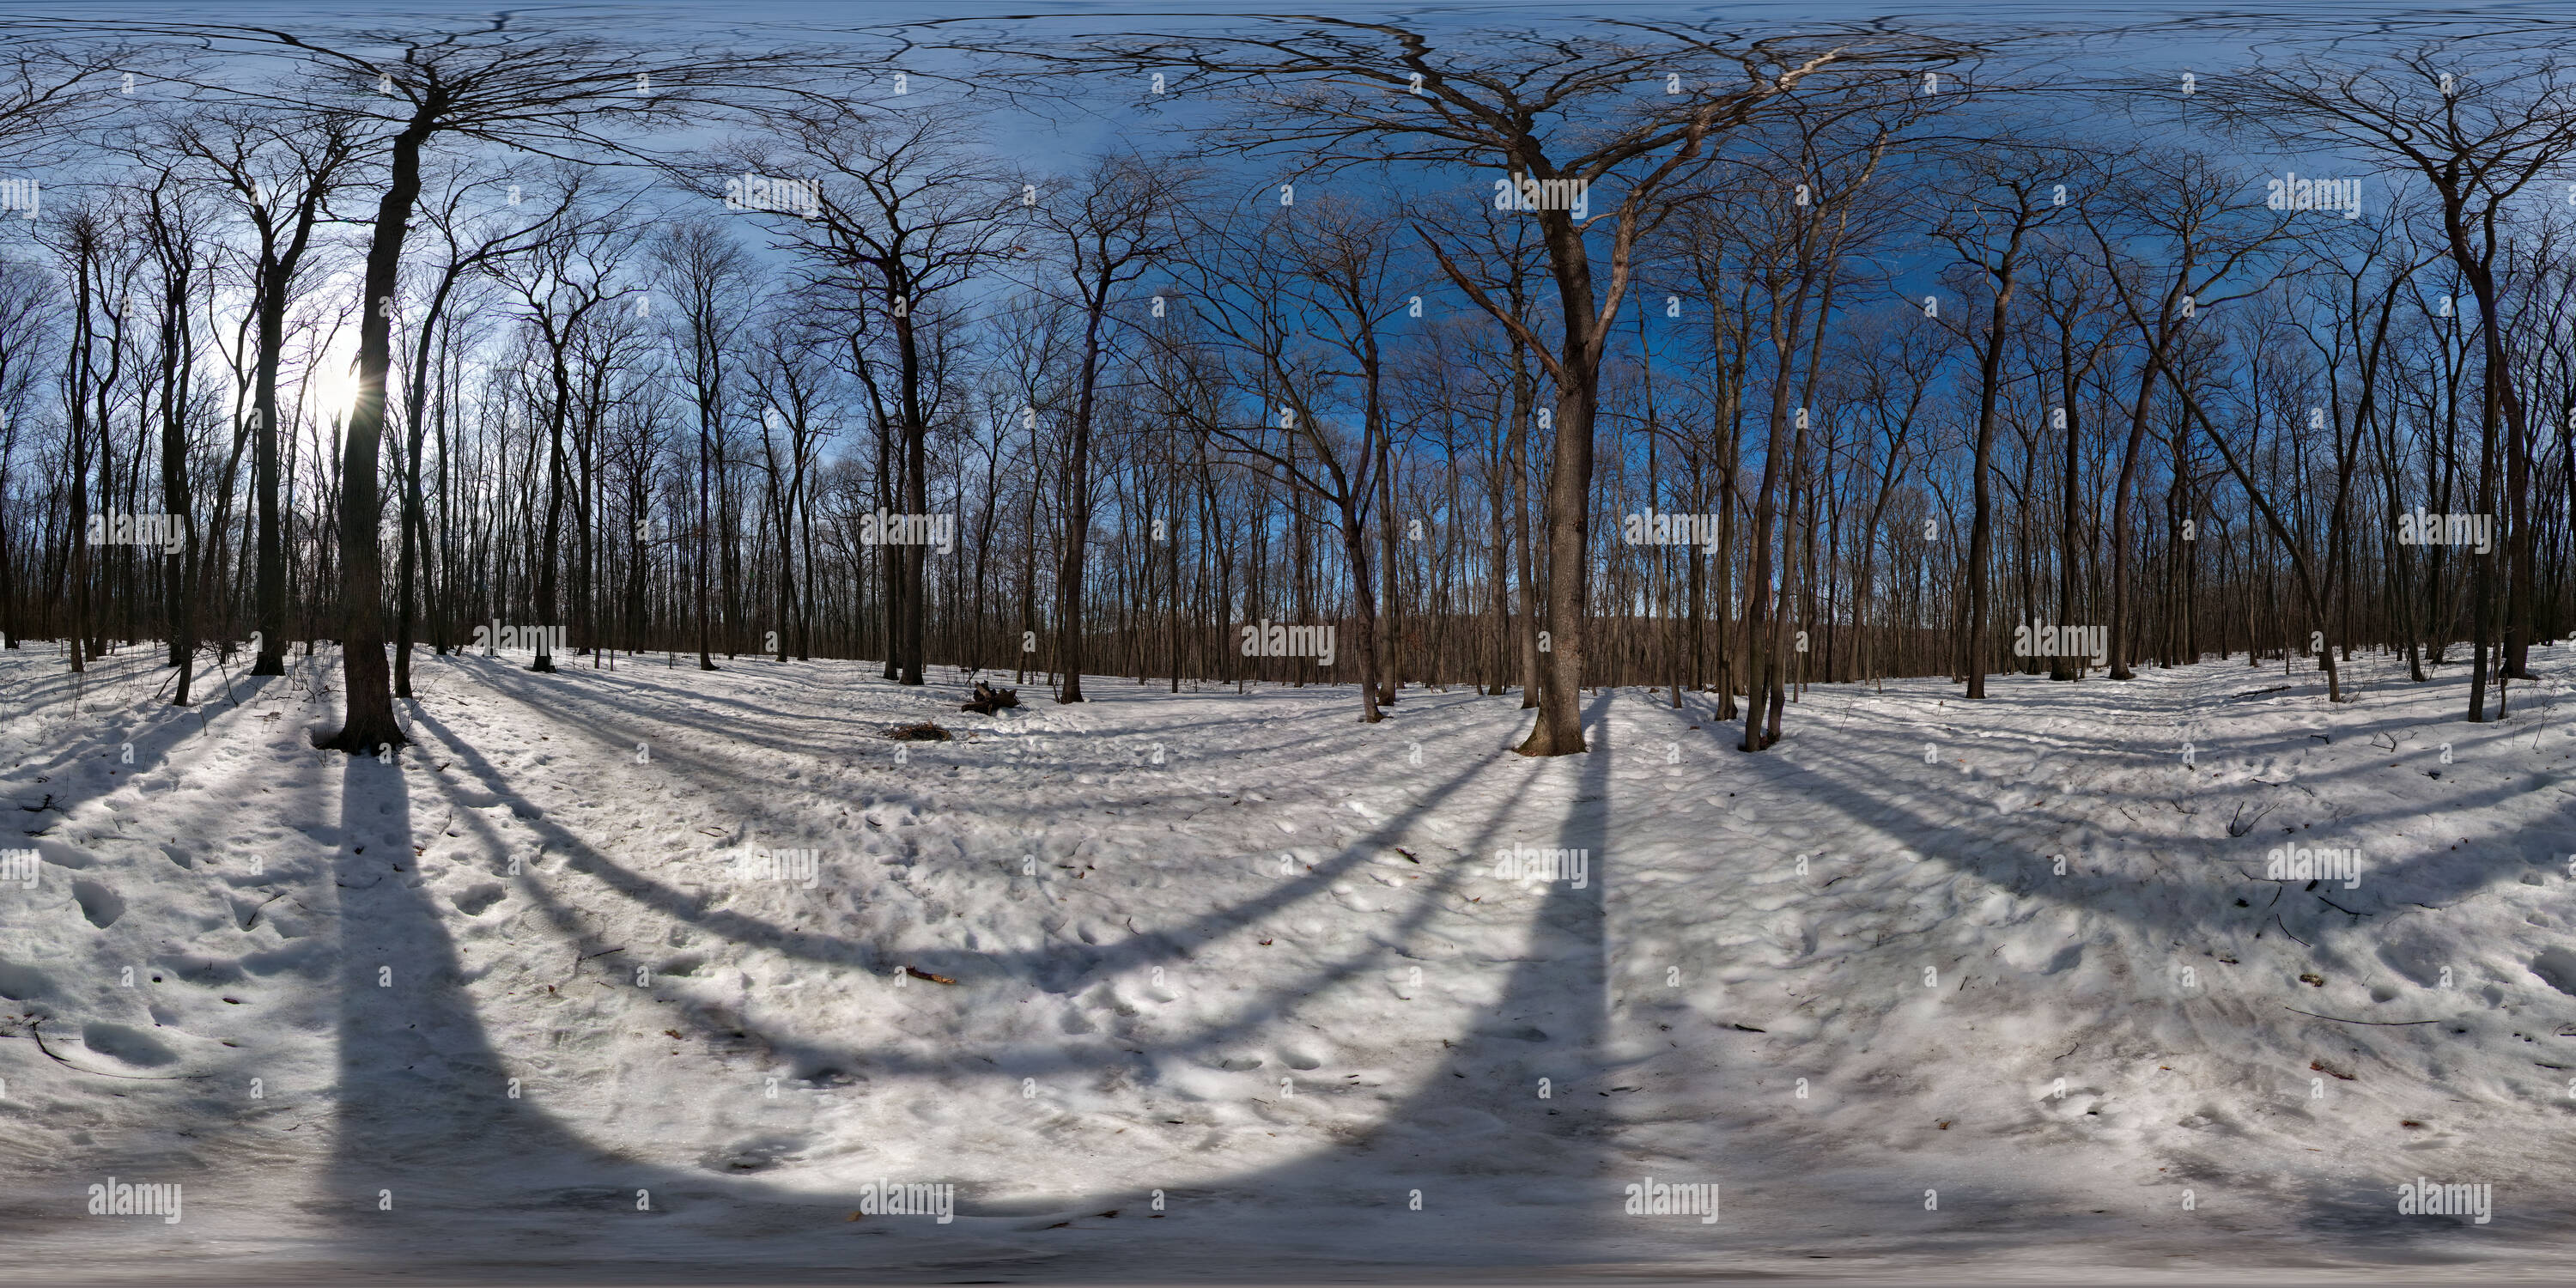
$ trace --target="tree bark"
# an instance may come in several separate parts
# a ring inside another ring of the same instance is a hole
[[[390,361],[391,315],[399,285],[400,258],[410,215],[421,186],[420,159],[432,112],[425,106],[412,124],[393,139],[390,181],[380,201],[366,263],[359,351],[359,386],[343,448],[340,511],[341,610],[345,717],[341,730],[315,739],[315,746],[359,755],[409,743],[393,712],[383,615],[378,472]]]

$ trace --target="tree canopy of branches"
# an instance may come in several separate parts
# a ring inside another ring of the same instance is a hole
[[[2576,531],[2576,215],[2559,179],[2576,148],[2576,84],[2558,50],[2463,43],[2292,46],[2204,76],[2193,95],[2042,65],[2026,44],[1882,26],[1775,34],[1598,19],[1472,31],[1432,21],[1258,15],[1139,29],[1131,19],[924,23],[789,52],[709,45],[684,55],[496,18],[352,31],[204,23],[28,20],[1,52],[0,235],[0,638],[58,642],[68,669],[145,639],[166,650],[180,706],[229,693],[235,649],[264,677],[335,641],[346,713],[320,744],[370,756],[402,745],[415,649],[524,651],[531,669],[868,657],[904,685],[1007,669],[1078,703],[1114,675],[1200,687],[1350,682],[1358,721],[1400,721],[1407,688],[1465,686],[1522,700],[1529,756],[1586,753],[1585,689],[1656,685],[1751,754],[1791,735],[1806,686],[1941,674],[1979,701],[1999,674],[2093,683],[2212,659],[2313,668],[2340,701],[2355,650],[2403,655],[2413,681],[2465,660],[2471,721],[2492,718],[2569,624]],[[1083,145],[1030,144],[1043,122],[1084,112],[1107,127]]]

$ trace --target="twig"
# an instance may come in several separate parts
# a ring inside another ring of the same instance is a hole
[[[2243,817],[2247,802],[2239,802],[2227,827],[2228,834],[2232,837],[2241,837],[2249,833],[2272,811],[2273,807],[2268,805],[2258,811],[2250,819]]]
[[[154,1077],[116,1074],[88,1068],[70,1061],[52,1051],[44,1042],[41,1035],[41,1020],[30,1020],[29,1032],[41,1051],[50,1058],[81,1073],[124,1080],[145,1080],[152,1081],[175,1080],[188,1080],[197,1075],[179,1075],[167,1077]]]
[[[287,898],[290,892],[281,892],[260,903],[242,927],[245,932],[256,927],[260,917],[264,912],[266,907],[280,899]]]
[[[2322,1019],[2350,1024],[2378,1026],[2407,1026],[2420,1024],[2441,1022],[2440,1018],[2397,1022],[2368,1021],[2348,1019],[2323,1015],[2289,1007],[2284,1004],[2284,1009],[2290,1010],[2296,1013]]]
[[[2286,925],[2276,913],[2276,924],[2283,930],[2284,934],[2298,942],[2304,947],[2314,947],[2306,941],[2301,940],[2293,933],[2287,931]]]

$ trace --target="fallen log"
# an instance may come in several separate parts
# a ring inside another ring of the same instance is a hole
[[[975,686],[972,700],[960,706],[962,711],[991,715],[996,709],[1017,707],[1019,703],[1016,688],[996,688],[979,681]]]

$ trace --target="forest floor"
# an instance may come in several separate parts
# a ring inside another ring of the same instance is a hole
[[[170,709],[157,648],[131,647],[74,680],[43,646],[0,653],[0,850],[34,848],[0,893],[0,1258],[54,1278],[965,1278],[1218,1276],[1288,1279],[1680,1273],[2057,1278],[2085,1268],[2177,1281],[2515,1273],[2576,1246],[2576,702],[2576,647],[2543,647],[2503,722],[2465,724],[2465,664],[2415,686],[2392,658],[2356,659],[2353,703],[2330,707],[2311,668],[2212,662],[2118,682],[1997,676],[1980,704],[1938,679],[1810,688],[1771,753],[1741,755],[1702,695],[1586,694],[1592,754],[1534,761],[1508,751],[1528,719],[1515,698],[1409,689],[1381,725],[1358,724],[1354,690],[1086,682],[1095,702],[963,715],[960,673],[906,690],[861,663],[736,660],[712,674],[647,658],[532,675],[523,656],[421,658],[394,763],[309,749],[337,703],[329,650],[276,679],[216,678],[211,703]],[[183,1218],[87,1215],[90,1185],[182,1184]],[[2492,1218],[2399,1214],[2399,1185],[2488,1184]],[[1627,1185],[1717,1183],[1719,1219],[1628,1212]],[[953,1217],[858,1212],[883,1183],[953,1186]],[[2275,846],[2355,857],[2331,882],[2265,878]],[[956,739],[899,744],[884,729],[928,718]]]

